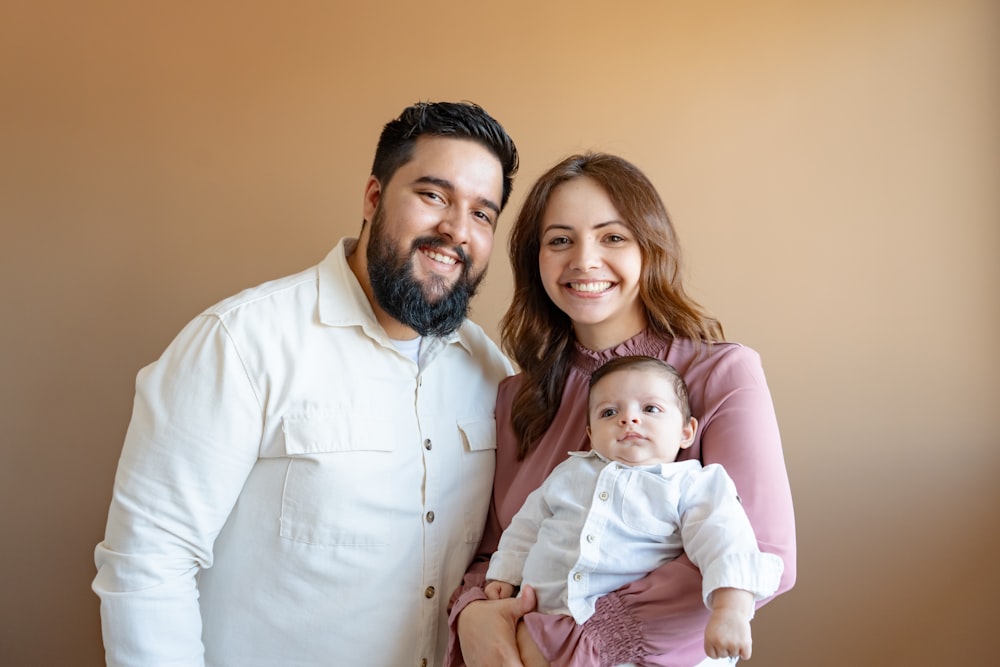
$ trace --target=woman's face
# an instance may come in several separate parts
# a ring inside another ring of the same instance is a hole
[[[541,238],[539,264],[542,283],[550,299],[572,320],[578,341],[588,349],[601,350],[619,344],[645,328],[647,321],[639,293],[642,259],[640,248],[634,236],[602,187],[590,177],[578,177],[557,186],[551,193],[541,221]]]

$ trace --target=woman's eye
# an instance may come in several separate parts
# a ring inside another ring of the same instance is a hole
[[[625,242],[627,240],[624,236],[617,234],[611,234],[606,237],[606,239],[608,242],[617,244]]]
[[[548,241],[547,245],[554,246],[561,246],[565,245],[569,243],[569,239],[565,237],[554,237]]]

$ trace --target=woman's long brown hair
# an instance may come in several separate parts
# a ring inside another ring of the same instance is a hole
[[[548,429],[559,407],[573,351],[574,337],[572,322],[549,298],[542,285],[539,266],[542,218],[552,192],[561,184],[578,177],[589,177],[605,190],[624,222],[635,235],[642,257],[639,292],[651,330],[666,338],[684,337],[711,343],[725,339],[722,326],[687,295],[682,285],[680,244],[665,207],[654,186],[636,166],[617,156],[601,153],[569,156],[540,177],[527,195],[509,239],[508,249],[513,271],[514,291],[512,302],[499,325],[504,351],[515,360],[524,376],[512,404],[512,425],[519,442],[519,459],[523,459]]]

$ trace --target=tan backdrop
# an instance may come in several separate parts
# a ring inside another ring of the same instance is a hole
[[[469,98],[502,119],[522,150],[523,164],[490,273],[473,313],[492,333],[509,298],[509,275],[502,240],[529,184],[544,168],[571,151],[592,148],[620,153],[641,166],[659,186],[685,243],[691,291],[725,323],[729,337],[761,350],[779,414],[796,504],[800,549],[798,587],[757,615],[753,665],[799,666],[972,664],[991,655],[1000,583],[994,561],[1000,542],[1000,432],[996,404],[1000,396],[1000,5],[993,0],[685,1],[514,0],[506,2],[148,2],[9,0],[0,4],[0,213],[2,217],[2,397],[0,665],[98,665],[102,660],[97,599],[89,590],[137,372],[202,308],[244,287],[314,264],[342,235],[356,233],[375,138],[383,123],[412,101]]]

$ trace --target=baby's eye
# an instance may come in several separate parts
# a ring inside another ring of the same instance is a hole
[[[654,414],[662,412],[662,411],[658,406],[654,405],[649,405],[644,408],[645,412]]]
[[[606,408],[600,412],[600,417],[607,418],[615,416],[618,412],[613,408]]]

